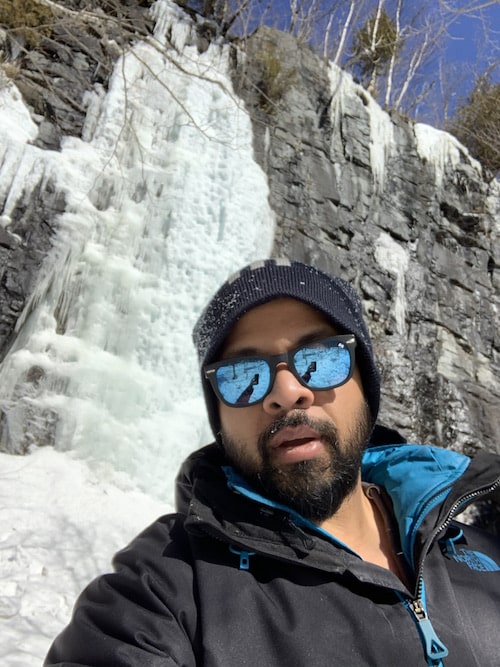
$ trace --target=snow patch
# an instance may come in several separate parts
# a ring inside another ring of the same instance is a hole
[[[1,578],[0,613],[2,628],[2,664],[11,667],[38,667],[54,637],[69,620],[75,599],[84,586],[98,574],[110,570],[110,556],[124,546],[141,530],[159,516],[171,511],[171,507],[141,492],[129,477],[110,468],[92,469],[88,464],[69,453],[61,453],[49,448],[37,448],[30,456],[22,457],[0,454],[0,574]]]
[[[406,307],[405,284],[405,277],[409,264],[409,255],[407,251],[392,238],[389,234],[382,232],[375,243],[375,257],[380,266],[396,277],[396,291],[392,308],[397,330],[399,334],[404,335],[406,326]]]
[[[465,147],[454,137],[448,133],[425,124],[419,123],[414,125],[417,149],[417,151],[420,157],[434,166],[437,187],[441,187],[444,177],[447,168],[454,169],[462,160],[464,155],[471,164],[481,175],[482,169],[480,163],[472,158]]]
[[[0,83],[0,135],[1,139],[0,143],[3,145],[15,143],[22,144],[35,139],[38,133],[37,125],[34,123],[18,89],[12,82],[4,83]]]

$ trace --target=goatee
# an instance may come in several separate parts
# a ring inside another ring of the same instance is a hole
[[[333,422],[310,419],[304,411],[298,410],[292,414],[276,420],[262,433],[258,441],[258,451],[262,462],[258,470],[249,467],[241,453],[245,449],[239,447],[222,432],[222,441],[227,456],[238,472],[244,476],[254,489],[269,499],[286,506],[315,523],[320,523],[334,515],[344,501],[354,489],[360,473],[361,461],[371,430],[371,421],[368,407],[365,403],[355,421],[356,426],[341,440]],[[306,425],[317,433],[325,447],[325,455],[316,458],[282,466],[273,464],[271,440],[282,428],[299,426]]]

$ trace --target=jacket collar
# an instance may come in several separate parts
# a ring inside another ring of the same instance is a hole
[[[479,489],[500,488],[500,457],[486,454],[478,455],[472,460],[465,455],[449,450],[421,445],[397,444],[371,447],[365,452],[362,465],[362,476],[365,481],[378,484],[385,488],[391,499],[399,528],[401,541],[406,557],[412,562],[416,547],[421,546],[425,535],[447,516],[458,502],[455,512],[463,509],[468,498]],[[276,516],[288,517],[288,521],[301,528],[310,528],[319,532],[317,528],[285,506],[279,506],[260,496],[239,476],[230,468],[220,447],[213,443],[192,454],[184,463],[178,475],[176,489],[177,508],[180,512],[188,514],[195,501],[198,513],[204,514],[213,512],[208,506],[215,503],[220,508],[234,503],[234,493],[245,498],[244,511],[244,526],[250,526],[253,520],[261,521],[265,508],[270,508]],[[255,513],[255,502],[260,509]],[[225,521],[226,526],[231,522]]]
[[[399,526],[401,545],[406,556],[411,562],[413,557],[417,532],[424,521],[437,506],[442,504],[448,497],[454,485],[469,467],[471,459],[465,455],[449,450],[424,445],[400,444],[369,448],[364,455],[362,465],[363,480],[383,486],[391,499],[396,520]]]

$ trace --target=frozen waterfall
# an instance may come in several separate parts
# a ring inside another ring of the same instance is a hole
[[[154,5],[156,28],[154,39],[138,43],[117,62],[108,92],[96,89],[88,98],[87,120],[82,139],[66,138],[60,153],[44,151],[29,144],[37,131],[13,86],[1,89],[0,113],[1,155],[0,181],[8,202],[1,224],[5,226],[22,190],[49,178],[66,198],[65,212],[59,217],[54,247],[43,269],[43,278],[19,321],[16,340],[0,370],[0,406],[3,412],[3,443],[12,452],[24,452],[39,444],[53,444],[57,450],[74,450],[87,460],[129,473],[147,492],[164,497],[181,459],[210,438],[200,394],[196,359],[190,336],[191,326],[208,297],[228,274],[244,263],[270,254],[273,226],[265,176],[253,158],[250,120],[232,90],[225,47],[213,45],[202,55],[187,44],[192,27],[176,5],[161,0]],[[177,49],[165,49],[167,33]],[[17,123],[8,130],[15,112]]]

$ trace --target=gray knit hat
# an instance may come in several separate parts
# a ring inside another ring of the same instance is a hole
[[[361,375],[365,397],[369,406],[374,425],[378,414],[380,395],[380,377],[374,361],[369,334],[363,317],[360,299],[350,284],[339,278],[302,263],[285,259],[268,259],[246,266],[227,280],[215,294],[202,313],[193,330],[193,340],[197,349],[202,372],[202,381],[210,424],[216,438],[220,429],[217,399],[203,375],[203,366],[216,361],[226,338],[235,324],[244,314],[257,306],[278,298],[291,297],[307,304],[326,315],[340,334],[353,333],[356,339],[356,361]]]

